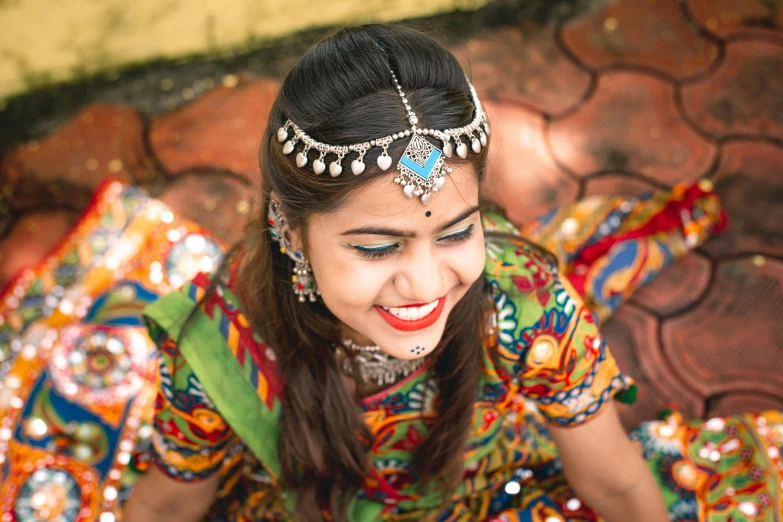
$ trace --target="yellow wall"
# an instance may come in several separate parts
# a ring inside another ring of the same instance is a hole
[[[460,9],[474,9],[486,4],[491,0],[139,0],[0,0],[0,98],[51,82],[67,80],[99,71],[154,58],[168,58],[208,53],[213,54],[247,47],[249,42],[269,39],[307,28],[371,21],[391,21]]]

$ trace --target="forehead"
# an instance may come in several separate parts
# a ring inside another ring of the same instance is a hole
[[[427,219],[424,214],[429,210],[432,216],[428,219],[434,226],[443,222],[437,218],[447,219],[452,218],[468,208],[478,205],[479,195],[479,186],[474,167],[470,164],[455,164],[451,173],[446,176],[447,180],[443,187],[432,197],[428,205],[423,205],[419,198],[407,198],[404,194],[401,186],[393,182],[397,170],[386,176],[381,176],[365,186],[352,192],[346,203],[338,209],[330,213],[313,215],[311,223],[346,228],[362,224],[396,224],[402,227],[412,219]]]

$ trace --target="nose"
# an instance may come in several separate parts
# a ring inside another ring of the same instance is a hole
[[[414,303],[430,303],[443,296],[445,292],[445,283],[440,275],[442,271],[439,258],[433,251],[432,246],[421,246],[421,248],[409,249],[406,255],[399,258],[400,265],[394,279],[395,288],[398,294]]]

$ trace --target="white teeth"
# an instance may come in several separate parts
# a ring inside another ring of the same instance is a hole
[[[403,308],[389,307],[380,307],[388,312],[400,318],[400,319],[414,321],[428,316],[439,304],[439,300],[435,300],[434,302],[418,307],[407,307]]]

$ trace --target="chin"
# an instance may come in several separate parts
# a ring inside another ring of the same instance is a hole
[[[382,350],[389,355],[400,359],[411,360],[424,357],[432,353],[439,343],[442,336],[433,337],[429,335],[425,338],[410,339],[405,342],[397,342],[396,346],[386,345],[391,347],[387,348],[381,343]]]
[[[436,323],[427,328],[418,331],[410,332],[404,332],[388,331],[392,330],[388,325],[384,324],[384,334],[374,339],[384,352],[396,358],[409,360],[421,358],[433,352],[442,339],[448,315],[447,313],[443,313]]]

